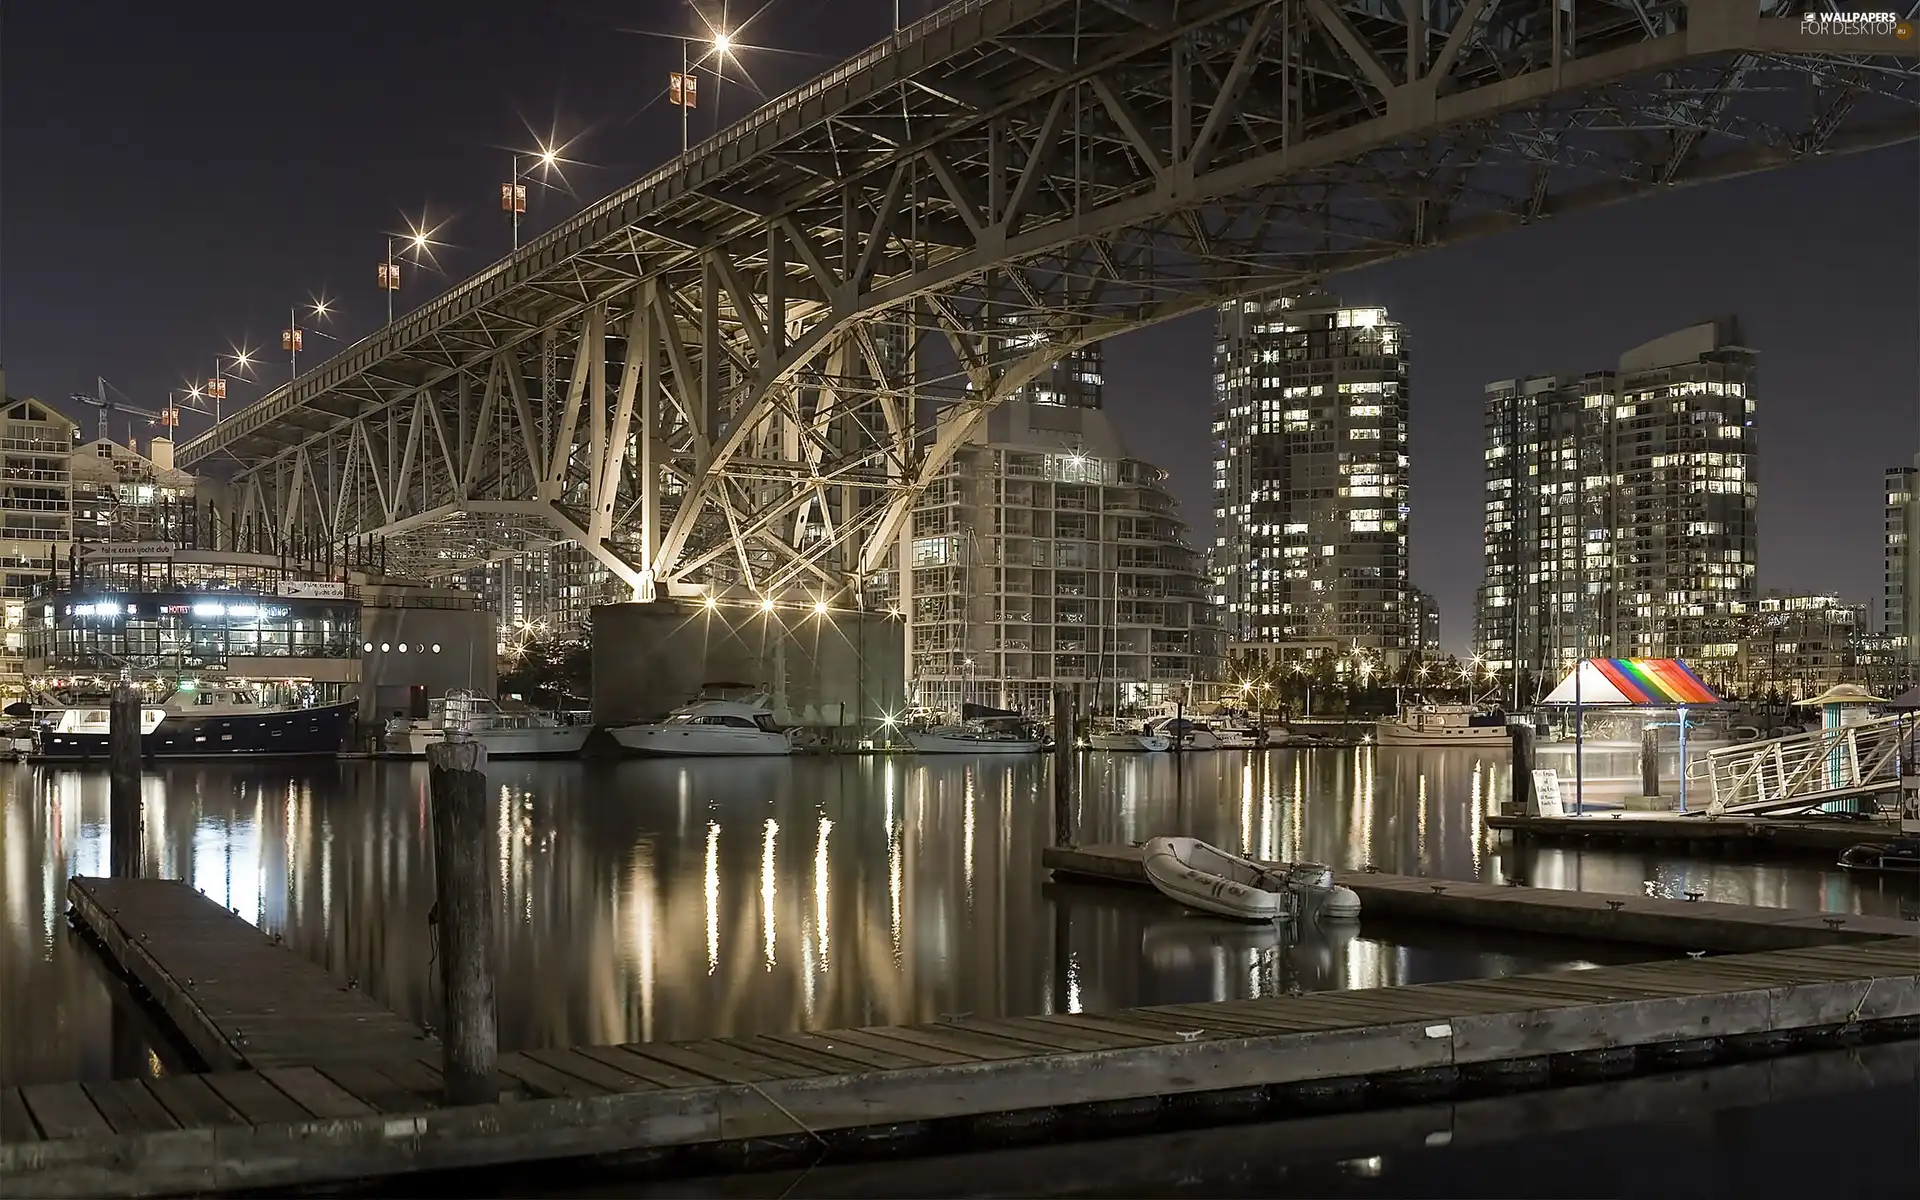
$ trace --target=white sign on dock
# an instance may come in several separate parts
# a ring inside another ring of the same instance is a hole
[[[1560,789],[1560,782],[1556,769],[1536,769],[1532,771],[1533,785],[1533,812],[1528,815],[1551,817],[1562,817],[1566,815]]]

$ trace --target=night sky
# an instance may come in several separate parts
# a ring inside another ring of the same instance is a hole
[[[138,405],[164,407],[167,389],[208,376],[216,354],[238,346],[267,349],[263,381],[286,378],[277,338],[291,304],[332,297],[340,346],[372,329],[384,312],[372,278],[387,235],[422,219],[441,228],[440,277],[411,272],[399,303],[408,308],[507,252],[509,232],[496,200],[512,152],[554,134],[569,140],[568,194],[535,192],[524,234],[536,234],[678,150],[679,120],[662,95],[680,45],[621,30],[693,30],[680,0],[411,0],[294,6],[203,0],[173,6],[108,0],[9,0],[0,30],[0,350],[10,393],[58,400],[104,376]],[[1352,302],[1385,304],[1407,328],[1412,352],[1413,579],[1439,596],[1449,649],[1465,649],[1481,564],[1481,401],[1485,382],[1538,371],[1610,369],[1622,349],[1707,316],[1738,312],[1759,355],[1761,585],[1831,591],[1878,606],[1881,570],[1881,471],[1920,450],[1920,155],[1914,145],[1662,196],[1339,278],[1329,285]],[[1210,319],[1199,317],[1108,344],[1108,405],[1136,450],[1168,467],[1198,540],[1209,540]],[[746,65],[768,96],[790,88],[889,32],[892,0],[776,0],[742,32]],[[746,87],[729,83],[720,101],[729,122],[760,102]],[[235,383],[228,408],[267,390]],[[307,367],[336,345],[309,338]],[[96,413],[71,405],[90,435]],[[758,5],[732,4],[729,25]],[[928,3],[904,0],[909,21]]]

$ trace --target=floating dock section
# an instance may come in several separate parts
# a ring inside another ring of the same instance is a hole
[[[1832,1035],[1911,1037],[1920,1030],[1920,941],[1815,925],[1790,927],[1811,944],[1765,952],[1441,984],[1042,1016],[964,1017],[936,1023],[505,1053],[498,1066],[510,1097],[495,1105],[441,1107],[437,1053],[423,1041],[404,1059],[383,1043],[381,1056],[98,1084],[45,1085],[0,1091],[0,1179],[12,1195],[129,1196],[246,1191],[613,1154],[726,1155],[768,1143],[806,1154],[914,1137],[992,1139],[1012,1130],[1108,1131],[1119,1118],[1150,1121],[1166,1107],[1210,1106],[1239,1117],[1291,1113],[1372,1095],[1431,1098],[1461,1086],[1523,1086],[1731,1055],[1768,1055]],[[191,950],[190,939],[151,946],[156,980],[179,980],[184,969],[167,955]],[[145,892],[179,885],[129,882],[117,885],[121,919],[146,909]],[[76,911],[83,922],[114,915],[97,905]]]

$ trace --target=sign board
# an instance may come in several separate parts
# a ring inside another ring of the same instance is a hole
[[[278,586],[278,595],[282,597],[317,599],[346,599],[346,584],[338,581],[316,581],[282,580]]]
[[[143,558],[163,558],[172,556],[177,548],[172,542],[103,543],[81,546],[81,556],[88,558],[136,559]]]
[[[1552,769],[1536,769],[1532,771],[1535,811],[1529,815],[1548,817],[1562,817],[1566,815],[1557,771]]]

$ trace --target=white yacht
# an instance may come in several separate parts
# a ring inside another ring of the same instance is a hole
[[[1376,739],[1381,746],[1487,746],[1510,741],[1507,716],[1504,712],[1484,710],[1471,704],[1424,704],[1405,708],[1399,717],[1382,719],[1376,723]]]
[[[565,757],[578,753],[593,730],[591,724],[572,724],[557,715],[533,711],[508,712],[490,697],[474,692],[450,691],[446,696],[429,701],[428,716],[423,719],[394,718],[387,723],[384,741],[387,752],[394,757],[423,758],[429,746],[443,740],[448,727],[459,727],[485,748],[489,758]]]
[[[1118,728],[1092,731],[1087,736],[1088,749],[1118,752],[1163,752],[1170,749],[1171,741],[1166,737],[1141,731],[1130,731]]]
[[[1171,747],[1184,751],[1205,751],[1221,749],[1221,739],[1209,725],[1179,716],[1160,716],[1145,722],[1144,731],[1149,735],[1165,738]]]
[[[629,725],[610,729],[609,733],[627,752],[649,756],[782,756],[794,753],[793,741],[777,724],[765,697],[757,695],[738,699],[700,699],[677,709],[660,722]]]

